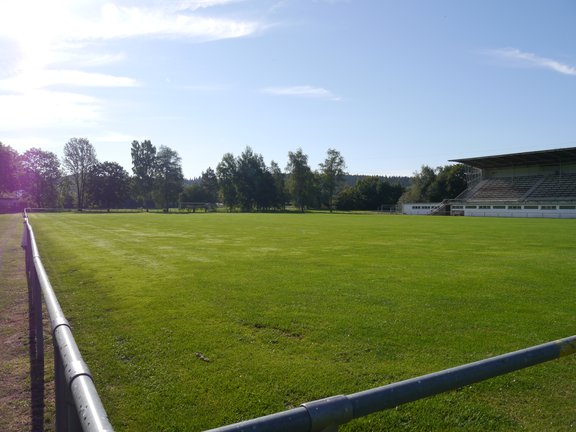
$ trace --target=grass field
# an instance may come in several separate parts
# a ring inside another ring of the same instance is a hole
[[[421,217],[326,214],[202,214],[180,215],[144,214],[32,214],[31,219],[47,271],[92,372],[113,425],[119,431],[196,431],[271,413],[334,394],[348,394],[576,334],[576,220]],[[572,356],[357,420],[341,429],[345,431],[512,430],[572,430],[576,425],[576,359]]]

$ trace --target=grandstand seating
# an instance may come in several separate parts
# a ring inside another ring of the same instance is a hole
[[[531,193],[529,197],[531,199],[536,199],[540,200],[545,199],[557,199],[576,198],[576,173],[568,173],[570,174],[553,175],[547,176]]]
[[[520,200],[543,180],[543,176],[520,176],[518,177],[492,178],[484,179],[463,198],[470,200],[492,201],[497,200]]]
[[[481,181],[472,188],[467,190],[457,198],[458,200],[477,201],[518,201],[541,200],[554,200],[570,198],[576,198],[576,173],[566,173],[544,176],[540,175],[526,176],[489,178]]]

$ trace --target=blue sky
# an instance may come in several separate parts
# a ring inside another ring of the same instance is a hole
[[[117,161],[130,171],[130,142],[149,138],[156,146],[166,145],[180,153],[185,177],[196,177],[209,166],[214,168],[227,151],[239,155],[246,146],[285,167],[288,153],[302,147],[314,169],[324,158],[328,147],[340,150],[351,174],[410,175],[424,164],[435,166],[447,164],[449,159],[576,146],[576,3],[572,0],[539,1],[523,0],[496,1],[336,0],[159,0],[102,2],[90,0],[0,0],[0,140],[21,152],[36,146],[60,155],[70,137],[87,137],[95,147],[99,160]]]

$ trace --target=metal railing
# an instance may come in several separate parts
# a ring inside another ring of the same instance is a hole
[[[94,385],[90,371],[83,359],[72,334],[70,326],[63,313],[46,273],[38,252],[33,231],[25,210],[24,215],[24,230],[22,240],[22,246],[25,251],[26,270],[29,298],[29,330],[30,346],[32,431],[44,431],[44,356],[42,302],[43,297],[50,322],[54,351],[56,428],[57,432],[101,432],[113,430]]]
[[[305,403],[297,408],[213,429],[207,432],[336,432],[339,426],[354,419],[420,399],[565,356],[576,353],[576,335],[566,338],[418,377],[348,395],[339,395]],[[56,428],[57,432],[96,431],[113,431],[96,390],[90,373],[80,354],[69,325],[63,314],[40,259],[32,228],[25,212],[22,245],[26,252],[26,269],[29,291],[30,347],[33,431],[43,431],[44,361],[41,296],[43,294],[51,324],[54,345],[56,404]]]
[[[302,404],[300,407],[274,414],[214,429],[208,432],[333,432],[338,430],[338,426],[357,418],[450,390],[455,389],[494,377],[571,354],[576,353],[576,335],[563,339],[449,369],[349,395],[340,395]]]

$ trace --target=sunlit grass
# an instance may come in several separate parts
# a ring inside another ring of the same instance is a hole
[[[46,267],[88,363],[114,426],[120,431],[153,431],[200,430],[279,411],[312,400],[336,394],[347,394],[575,334],[576,286],[576,220],[415,217],[327,214],[170,214],[34,214],[31,218]],[[575,358],[566,358],[352,422],[341,430],[567,430],[576,425],[576,401]]]

